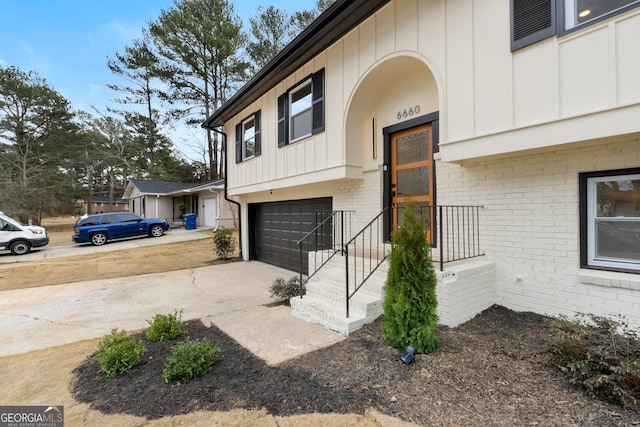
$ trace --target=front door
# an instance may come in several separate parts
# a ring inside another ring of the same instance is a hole
[[[415,202],[418,206],[418,214],[422,215],[425,220],[426,238],[433,245],[434,232],[431,227],[434,222],[435,213],[434,204],[434,180],[432,144],[432,124],[427,124],[398,132],[391,135],[391,198],[393,213],[393,228],[397,230],[402,224],[403,209],[409,199]]]

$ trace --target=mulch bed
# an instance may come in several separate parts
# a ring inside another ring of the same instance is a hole
[[[282,416],[309,413],[363,413],[369,408],[421,425],[503,426],[524,425],[547,426],[625,426],[640,425],[640,413],[598,400],[569,385],[557,370],[545,366],[546,346],[550,331],[547,317],[529,313],[518,313],[496,305],[457,328],[439,327],[442,347],[432,353],[416,355],[414,363],[405,366],[399,359],[399,351],[382,343],[380,320],[365,326],[340,343],[308,354],[275,367],[268,366],[216,327],[204,327],[200,321],[186,322],[186,334],[193,339],[208,338],[222,348],[221,355],[209,373],[187,383],[175,381],[167,384],[160,375],[172,342],[156,343],[139,334],[147,349],[142,362],[126,374],[108,380],[93,361],[87,361],[76,369],[73,390],[75,398],[106,414],[125,413],[150,419],[202,410],[220,411],[266,408],[271,414]]]

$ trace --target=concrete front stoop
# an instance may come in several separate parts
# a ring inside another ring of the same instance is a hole
[[[290,300],[293,315],[347,336],[364,325],[372,322],[383,314],[384,287],[389,267],[388,259],[384,261],[353,297],[350,301],[350,316],[346,318],[345,258],[338,254],[316,273],[306,285],[307,293],[303,298],[295,297]],[[438,283],[436,290],[440,324],[451,327],[458,326],[498,302],[496,295],[495,261],[483,256],[466,260],[448,263],[444,271],[436,271]],[[351,256],[349,270],[351,279],[355,275],[362,281],[362,269],[368,270],[378,262],[374,259]],[[350,279],[350,293],[354,290],[355,280]],[[313,259],[310,254],[309,265]]]
[[[382,302],[384,297],[384,287],[387,276],[388,262],[384,261],[355,294],[349,301],[349,318],[346,317],[346,285],[345,258],[337,254],[306,283],[306,295],[302,297],[293,297],[290,301],[293,315],[297,317],[325,327],[346,336],[363,326],[374,321],[383,314]],[[356,285],[355,281],[361,282],[364,276],[362,272],[363,258],[350,256],[350,293],[352,293]],[[368,275],[369,261],[367,258],[364,263]]]

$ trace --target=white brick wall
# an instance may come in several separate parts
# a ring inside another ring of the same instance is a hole
[[[572,315],[576,312],[586,312],[601,315],[621,315],[627,317],[631,324],[640,326],[640,275],[615,273],[614,285],[599,284],[603,278],[579,268],[579,219],[578,176],[579,172],[640,167],[640,140],[631,140],[622,142],[604,142],[531,155],[496,159],[464,165],[437,163],[438,204],[484,205],[480,215],[480,230],[481,247],[496,264],[496,303],[521,311],[531,311],[548,315],[563,314]]]
[[[333,210],[349,210],[358,211],[352,217],[352,232],[355,233],[359,231],[378,214],[382,211],[382,171],[380,167],[374,168],[372,167],[364,173],[364,180],[342,180],[337,182],[333,199]]]
[[[438,306],[439,323],[447,326],[454,327],[474,317],[495,303],[495,290],[494,263],[483,258],[476,258],[470,261],[449,266],[442,272],[436,271],[438,282],[436,291]]]

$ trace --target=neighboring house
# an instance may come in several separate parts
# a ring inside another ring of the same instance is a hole
[[[184,205],[186,214],[193,213],[197,214],[197,225],[203,227],[235,229],[238,225],[237,206],[224,198],[224,179],[205,183],[182,183],[146,180],[130,180],[125,190],[123,198],[128,200],[129,206],[128,210],[147,218],[164,218],[171,224],[177,225],[183,223],[179,206]]]
[[[465,231],[457,234],[464,244],[473,244],[472,259],[445,264],[439,273],[438,298],[441,322],[456,325],[495,303],[517,310],[553,315],[581,312],[626,316],[631,325],[640,326],[640,1],[570,0],[338,0],[206,121],[203,126],[223,130],[227,140],[228,194],[240,197],[244,259],[255,259],[299,270],[296,241],[314,226],[313,211],[353,211],[351,236],[386,208],[393,210],[405,203],[408,193],[423,206],[463,206],[458,224]],[[428,236],[433,242],[435,259],[450,250],[437,240],[450,234],[439,226],[448,221],[432,211]],[[382,241],[397,224],[397,216],[385,216]]]
[[[97,196],[93,195],[91,199],[91,213],[112,212],[119,212],[128,211],[129,207],[129,203],[128,200],[118,198],[114,198],[112,202],[109,196]],[[86,214],[89,212],[88,208],[89,204],[87,199],[78,199],[75,203],[79,212],[82,214]]]

